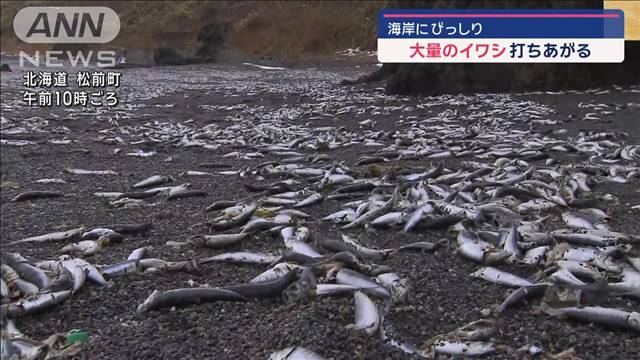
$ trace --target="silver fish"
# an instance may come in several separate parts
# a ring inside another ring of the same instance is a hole
[[[367,289],[367,293],[375,295],[382,298],[390,298],[391,294],[388,290],[371,279],[359,273],[349,269],[341,269],[336,275],[336,282],[339,284],[349,285],[362,287]]]
[[[367,334],[372,335],[377,331],[380,324],[380,315],[377,307],[373,301],[366,295],[360,291],[354,292],[355,312],[355,324],[347,326],[350,329],[355,329],[364,330]]]
[[[72,240],[78,238],[85,230],[84,226],[66,231],[56,232],[46,234],[38,236],[30,237],[15,241],[10,244],[30,242],[42,243],[40,242],[59,241]]]
[[[138,248],[131,252],[131,253],[127,258],[127,260],[139,260],[143,258],[148,248],[146,247],[140,247],[142,248]]]
[[[402,303],[407,301],[410,290],[410,286],[406,278],[402,278],[396,273],[385,273],[377,276],[376,280],[385,287],[391,292],[391,298],[393,302],[398,302]]]
[[[310,206],[314,205],[319,202],[323,199],[322,195],[318,193],[314,193],[305,199],[293,205],[293,207],[298,208]]]
[[[173,180],[170,176],[154,175],[133,185],[134,188],[140,188],[160,185],[169,182]]]
[[[442,339],[444,340],[438,341],[431,346],[431,353],[437,353],[455,356],[476,357],[493,353],[497,350],[491,343],[478,341],[459,341]]]
[[[246,252],[232,252],[221,254],[211,257],[200,260],[199,263],[204,264],[212,262],[220,262],[241,263],[264,264],[270,264],[279,259],[279,257],[274,255],[269,254],[265,254]]]
[[[640,313],[636,312],[629,312],[612,308],[608,308],[596,306],[588,306],[580,308],[575,307],[553,308],[543,303],[541,306],[542,310],[549,315],[559,317],[567,317],[588,322],[596,323],[608,326],[614,326],[634,330],[640,333]]]
[[[302,347],[294,346],[296,347],[289,347],[279,351],[275,352],[270,355],[268,360],[324,360],[323,357],[309,350]]]
[[[64,169],[69,173],[77,175],[118,175],[118,173],[114,171],[110,170],[89,170],[81,169],[69,168]]]
[[[336,284],[316,284],[315,294],[319,296],[322,295],[329,295],[342,294],[352,292],[363,289],[363,287],[354,285]]]
[[[205,235],[201,238],[195,238],[190,240],[191,243],[201,246],[217,249],[233,246],[239,244],[245,240],[249,235],[248,233],[238,233],[236,234],[229,234],[209,235]]]
[[[336,223],[349,223],[355,220],[356,216],[355,210],[354,210],[350,208],[349,209],[345,209],[329,215],[321,219],[324,221],[330,221]]]
[[[493,267],[484,267],[475,272],[470,275],[473,277],[480,278],[497,284],[514,287],[530,286],[534,284],[528,280],[504,271],[498,269]]]
[[[262,273],[253,278],[249,283],[257,283],[270,281],[275,280],[287,274],[291,271],[301,268],[299,265],[291,263],[283,262],[276,265]]]
[[[14,303],[2,305],[2,311],[6,313],[8,317],[12,318],[29,315],[33,314],[64,302],[71,294],[71,290],[64,290],[56,292],[42,294],[26,299],[20,300]]]

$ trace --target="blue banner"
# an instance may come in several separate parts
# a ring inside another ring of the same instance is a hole
[[[624,39],[624,14],[622,10],[565,9],[561,10],[509,10],[499,9],[436,10],[394,9],[380,11],[378,21],[378,39],[393,39],[460,38],[470,39],[474,38],[513,39],[523,38],[536,39],[571,38],[578,39],[617,38]]]

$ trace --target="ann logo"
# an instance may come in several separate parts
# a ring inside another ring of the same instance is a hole
[[[63,28],[67,37],[83,37],[88,27],[94,37],[100,37],[104,21],[105,13],[99,13],[96,21],[92,18],[91,13],[74,13],[71,22],[67,17],[65,13],[58,13],[53,24],[53,34],[50,28],[52,28],[48,12],[42,12],[38,14],[25,37],[31,37],[35,34],[42,34],[46,37],[59,37]]]
[[[16,35],[23,41],[29,43],[106,43],[112,41],[120,31],[120,18],[112,9],[105,7],[90,7],[70,6],[68,7],[27,7],[22,9],[16,14],[13,24]]]

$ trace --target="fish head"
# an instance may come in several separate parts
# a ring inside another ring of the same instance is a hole
[[[393,284],[391,289],[392,301],[395,303],[403,303],[407,302],[410,291],[410,287],[411,288],[407,279],[402,279]]]
[[[632,312],[627,320],[628,324],[634,329],[637,331],[640,331],[640,313],[638,312]]]
[[[307,281],[297,281],[292,283],[282,292],[282,296],[283,300],[287,303],[292,303],[297,302],[309,296],[315,288],[315,283],[312,287]]]

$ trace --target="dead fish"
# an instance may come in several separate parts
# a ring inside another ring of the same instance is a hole
[[[316,240],[318,245],[319,245],[323,248],[336,252],[347,252],[361,258],[367,258],[367,256],[361,253],[352,246],[342,241],[334,240],[323,237],[316,236]]]
[[[39,179],[35,181],[36,183],[51,184],[66,184],[66,182],[64,179],[58,178],[42,178],[44,179]]]
[[[64,254],[81,254],[87,256],[94,255],[102,251],[105,241],[99,241],[103,238],[99,238],[98,241],[90,240],[86,240],[75,243],[69,244],[63,247],[60,252]]]
[[[180,191],[185,189],[189,187],[191,183],[184,183],[184,184],[173,186],[167,186],[153,187],[143,191],[153,195],[168,195],[170,191],[174,190],[175,191]]]
[[[250,220],[254,212],[258,209],[259,205],[257,201],[246,205],[243,209],[242,213],[229,220],[225,220],[218,222],[212,223],[207,221],[207,225],[216,230],[225,230],[244,225]]]
[[[180,174],[180,176],[216,176],[215,174],[207,172],[195,171],[193,171],[189,170]]]
[[[133,188],[140,188],[160,185],[168,182],[173,181],[173,178],[169,176],[154,175],[133,185]]]
[[[137,260],[139,264],[141,269],[146,272],[157,271],[177,272],[179,271],[190,272],[198,270],[198,266],[196,261],[179,261],[175,262],[162,260],[163,259],[149,258],[145,258]]]
[[[154,156],[157,152],[152,150],[146,152],[140,149],[136,149],[136,150],[132,152],[126,153],[127,156],[131,156],[143,158]]]
[[[82,169],[66,168],[65,170],[68,172],[72,174],[79,175],[118,175],[118,173],[114,171],[110,170],[88,170]]]
[[[110,199],[114,199],[119,196],[123,194],[124,193],[118,192],[94,192],[93,195],[97,197]]]
[[[455,251],[462,256],[475,262],[485,265],[496,265],[505,262],[512,254],[500,249],[495,249],[492,245],[484,246],[479,245],[478,242],[470,240],[459,241],[460,247]]]
[[[47,309],[63,302],[71,296],[71,290],[65,290],[56,292],[40,294],[30,298],[20,300],[16,302],[8,304],[1,305],[3,315],[7,313],[7,317],[13,318],[30,315]]]
[[[619,242],[618,238],[614,237],[609,237],[596,234],[591,232],[581,233],[571,233],[556,231],[550,233],[554,239],[559,242],[563,242],[580,245],[595,246],[599,247],[606,246],[615,245]]]
[[[511,186],[505,186],[497,189],[493,194],[493,198],[501,198],[507,196],[512,196],[520,200],[527,201],[538,199],[542,197],[540,194],[528,190],[515,187]]]
[[[183,187],[173,187],[169,192],[165,200],[176,200],[174,199],[193,197],[208,196],[208,192],[200,190],[191,190],[187,188]]]
[[[456,250],[456,254],[457,253],[468,259],[484,265],[497,265],[505,262],[511,255],[507,252],[503,250],[497,249],[484,249],[475,243],[471,242],[465,242]]]
[[[403,224],[406,220],[406,214],[403,212],[397,211],[395,212],[390,212],[386,214],[380,216],[374,219],[369,224],[374,227],[391,227]]]
[[[123,241],[123,236],[119,233],[107,228],[96,228],[82,234],[81,238],[84,240],[96,240],[100,238],[107,240],[108,243],[119,243]]]
[[[271,268],[253,278],[249,283],[257,283],[271,281],[279,278],[287,274],[291,271],[301,268],[299,265],[291,263],[283,262],[275,265]]]
[[[297,275],[295,279],[283,290],[281,295],[282,299],[285,303],[293,303],[309,297],[314,294],[317,282],[315,271],[309,267],[302,267],[302,268],[294,270]]]
[[[145,301],[137,307],[139,313],[166,307],[181,306],[220,301],[248,301],[245,297],[233,291],[217,288],[183,288],[166,291],[161,293],[157,290],[153,291]]]
[[[408,280],[400,277],[397,273],[385,273],[377,276],[376,280],[391,292],[391,298],[394,303],[398,302],[402,303],[407,301],[410,290],[410,286]]]
[[[51,279],[39,268],[29,264],[25,258],[16,253],[7,253],[5,256],[7,263],[21,278],[35,285],[40,289],[47,288],[51,283]]]
[[[373,301],[366,295],[360,291],[354,292],[355,312],[355,323],[346,327],[349,329],[355,329],[364,330],[367,334],[372,335],[378,330],[380,323],[380,315],[377,307]]]
[[[113,278],[117,276],[133,273],[139,273],[143,271],[142,267],[139,260],[127,260],[125,261],[105,266],[100,269],[101,273],[108,278]]]
[[[10,292],[9,288],[7,284],[3,278],[0,278],[0,299],[3,299],[3,303],[5,298],[6,299],[8,299],[10,296]]]
[[[73,287],[74,283],[73,275],[69,270],[64,267],[60,266],[58,269],[58,275],[52,279],[51,284],[46,288],[42,289],[42,292],[54,292],[58,291],[67,290]]]
[[[594,230],[596,227],[593,222],[584,215],[576,213],[570,212],[565,212],[562,214],[562,218],[569,227],[573,228]]]
[[[588,263],[581,262],[573,260],[558,260],[554,263],[560,268],[568,271],[573,274],[583,277],[589,278],[594,281],[602,278],[603,277],[597,269],[592,265]]]
[[[347,223],[351,222],[355,220],[356,216],[355,210],[354,210],[350,208],[348,209],[344,209],[329,215],[321,219],[324,221],[329,221],[335,223]]]
[[[391,297],[391,292],[371,279],[355,271],[348,269],[341,269],[336,275],[336,282],[339,284],[358,286],[362,288],[366,288],[367,293],[380,297],[384,299]]]
[[[279,259],[279,257],[274,255],[269,254],[265,254],[246,252],[232,252],[221,254],[211,257],[200,260],[199,263],[204,264],[211,262],[222,262],[239,263],[262,264],[270,264]]]
[[[448,240],[444,239],[437,242],[438,243],[426,242],[416,242],[405,245],[400,246],[397,250],[417,250],[432,251],[448,241]]]
[[[545,258],[545,253],[549,250],[549,246],[540,246],[531,249],[525,252],[522,258],[517,261],[518,264],[527,265],[531,266],[540,264]]]
[[[355,228],[360,226],[382,215],[392,209],[396,201],[397,192],[394,192],[394,195],[385,203],[381,206],[370,210],[365,213],[357,218],[352,222],[348,224],[341,227],[343,230]]]
[[[138,207],[151,206],[151,205],[143,201],[143,200],[127,198],[123,198],[118,200],[113,200],[109,202],[109,205],[118,208],[125,209],[129,209]]]
[[[131,199],[144,199],[156,196],[158,194],[157,193],[145,191],[140,191],[136,192],[128,192],[120,193],[112,198],[114,201],[124,199],[126,198]]]
[[[118,233],[124,235],[144,235],[148,234],[153,227],[153,223],[141,223],[137,224],[114,224],[108,225],[101,227],[104,228],[110,229]]]
[[[239,244],[250,235],[247,233],[239,233],[237,234],[229,234],[209,235],[205,235],[201,237],[196,237],[190,240],[190,243],[197,245],[216,249],[228,247],[233,246]]]
[[[17,278],[11,283],[20,293],[23,297],[27,297],[35,295],[39,293],[40,291],[39,287],[33,284],[32,283],[19,278]]]
[[[231,168],[234,166],[230,164],[216,163],[202,163],[198,165],[201,167],[208,168]]]
[[[396,249],[385,249],[381,250],[368,248],[362,245],[354,239],[344,234],[341,234],[342,241],[348,245],[354,248],[359,254],[369,258],[376,259],[383,259],[397,251]]]
[[[377,187],[373,184],[368,182],[364,182],[362,183],[356,183],[343,186],[336,189],[335,192],[340,193],[351,193],[363,191],[370,191]]]
[[[299,274],[298,269],[287,272],[287,274],[274,280],[256,283],[249,283],[225,286],[223,288],[237,293],[248,299],[264,298],[268,298],[280,296],[283,291],[294,281],[298,278]]]
[[[73,285],[72,286],[72,294],[74,294],[81,289],[85,282],[89,271],[85,271],[77,262],[71,260],[66,260],[64,261],[60,261],[60,265],[70,272],[72,276]],[[95,269],[96,273],[99,272]]]
[[[73,258],[71,259],[63,260],[62,265],[68,268],[73,274],[73,270],[70,269],[72,265],[76,266],[81,269],[86,274],[86,278],[97,284],[101,286],[107,286],[108,284],[100,271],[95,267],[91,264],[84,260],[79,258]]]
[[[506,310],[507,308],[526,300],[529,300],[536,297],[542,297],[547,289],[550,285],[548,284],[535,284],[521,287],[511,293],[496,310],[497,313],[500,314]]]
[[[4,145],[19,146],[37,145],[37,143],[32,141],[26,140],[16,140],[0,139],[0,144]]]
[[[496,334],[497,330],[495,321],[490,319],[479,319],[446,334],[447,338],[454,338],[459,340],[480,341],[485,341],[489,339]]]
[[[506,237],[504,244],[504,250],[512,255],[506,260],[512,263],[516,262],[522,257],[522,253],[518,245],[518,241],[520,237],[518,231],[517,224],[513,223],[510,231]]]
[[[60,197],[64,195],[60,192],[50,191],[28,191],[19,194],[10,200],[12,202],[18,202],[44,198],[49,198]]]
[[[286,209],[278,212],[278,215],[288,215],[294,218],[305,219],[309,218],[312,216],[302,211],[294,209]]]
[[[540,308],[549,315],[564,318],[570,318],[587,322],[608,326],[624,328],[640,332],[640,313],[636,312],[629,312],[617,309],[594,306],[587,306],[580,308],[574,307],[554,308],[542,303]]]
[[[640,272],[640,257],[635,257],[625,256],[626,259],[628,263],[632,265],[635,270]]]
[[[360,286],[340,284],[316,284],[315,294],[319,296],[324,295],[336,295],[340,294],[351,293],[357,290],[364,289]]]
[[[408,354],[416,354],[418,351],[417,347],[409,342],[403,339],[398,340],[394,338],[392,332],[388,323],[384,321],[384,314],[381,317],[381,340],[386,344],[388,344]]]
[[[490,342],[474,341],[461,341],[443,339],[436,341],[427,349],[420,352],[423,356],[433,356],[433,354],[444,354],[453,356],[476,357],[487,355],[495,352],[496,348]]]
[[[273,353],[269,356],[268,360],[324,360],[323,357],[309,350],[298,346],[293,347],[289,347],[279,351]]]
[[[263,231],[267,231],[275,228],[276,232],[282,225],[274,221],[261,218],[254,218],[248,222],[242,229],[241,233],[249,234]]]
[[[472,277],[480,278],[494,283],[507,286],[514,287],[530,286],[534,284],[528,280],[504,271],[498,269],[493,267],[484,267],[471,274]]]
[[[405,224],[404,229],[405,232],[409,232],[423,220],[425,216],[433,212],[435,208],[429,203],[425,203],[419,207],[410,215]]]
[[[293,205],[294,208],[298,208],[310,206],[314,205],[319,202],[323,199],[322,195],[318,193],[314,193],[305,199]]]
[[[458,213],[458,214],[438,216],[439,217],[426,218],[419,222],[416,226],[416,228],[425,229],[431,229],[435,230],[448,228],[460,222],[464,219],[464,213]]]
[[[216,211],[220,210],[236,205],[236,201],[227,201],[223,200],[221,201],[217,201],[208,206],[208,207],[204,210],[208,212],[211,211]]]
[[[57,232],[31,237],[26,238],[12,242],[10,243],[13,244],[23,243],[30,242],[35,242],[37,243],[53,241],[68,241],[73,240],[80,237],[85,230],[84,226],[66,231]]]
[[[274,206],[281,205],[292,205],[296,204],[296,201],[292,199],[289,199],[277,197],[268,197],[264,199],[263,199],[262,203],[266,205],[270,205]]]

